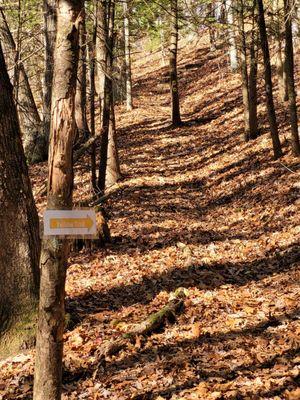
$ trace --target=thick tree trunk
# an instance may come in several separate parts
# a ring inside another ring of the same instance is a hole
[[[2,49],[0,44],[0,161],[0,224],[1,228],[0,263],[0,356],[7,356],[10,352],[17,351],[22,343],[30,333],[34,337],[34,326],[38,296],[39,276],[39,262],[40,248],[38,216],[33,197],[26,162],[22,145],[17,113],[13,98],[13,91],[5,65]]]
[[[90,134],[87,122],[86,111],[86,46],[86,37],[85,14],[85,10],[82,14],[82,19],[79,26],[79,47],[80,45],[77,79],[77,84],[75,102],[75,116],[77,131],[78,138],[79,142],[85,141],[90,135]]]
[[[264,62],[264,71],[265,83],[266,99],[268,116],[270,128],[271,137],[273,146],[273,150],[275,159],[276,159],[282,156],[282,151],[279,136],[274,104],[273,97],[273,89],[272,80],[270,59],[268,42],[265,22],[263,0],[258,0],[258,22],[260,34],[260,39]]]
[[[78,0],[58,0],[57,7],[57,34],[55,50],[51,116],[51,139],[49,157],[49,165],[47,209],[72,209],[73,170],[72,159],[72,150],[76,126],[74,117],[75,105],[76,79],[78,56],[78,26],[83,3]],[[41,270],[41,279],[39,313],[37,337],[34,391],[34,400],[59,400],[61,397],[63,338],[65,314],[64,307],[66,267],[69,250],[69,244],[67,240],[54,237],[43,241],[40,266]]]
[[[236,47],[235,36],[234,13],[233,6],[233,0],[226,0],[226,5],[227,25],[228,35],[229,49],[229,53],[230,67],[232,71],[232,72],[236,72],[238,69],[237,51]]]
[[[23,63],[18,60],[18,64],[14,67],[17,71],[18,79],[17,78],[18,85],[17,96],[18,112],[25,155],[29,163],[39,162],[45,160],[46,154],[46,142],[42,130],[41,120],[37,109],[28,78]],[[15,42],[8,25],[3,10],[0,9],[0,35],[6,52],[11,52],[13,63],[17,57],[17,50]]]
[[[291,140],[293,154],[296,156],[300,156],[300,147],[298,127],[297,107],[295,86],[294,77],[294,56],[293,47],[292,24],[292,0],[284,0],[285,18],[285,56],[286,64],[287,82],[288,90],[289,108],[291,131],[292,135]]]
[[[130,33],[130,28],[129,9],[128,4],[129,0],[125,0],[123,3],[124,23],[124,36],[125,58],[125,64],[126,86],[126,100],[127,110],[129,111],[133,109],[132,92],[132,85],[131,62],[131,56]]]
[[[178,5],[177,0],[171,0],[171,32],[169,54],[169,66],[170,82],[171,104],[171,118],[173,126],[177,126],[181,124],[180,108],[179,97],[178,83],[177,68],[177,62],[178,40]]]

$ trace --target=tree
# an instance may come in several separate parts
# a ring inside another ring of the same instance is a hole
[[[89,100],[90,122],[90,131],[91,137],[95,137],[95,84],[95,77],[96,55],[96,51],[97,29],[97,2],[98,1],[94,0],[93,6],[94,16],[93,20],[92,37],[89,43],[89,48],[88,46],[89,54],[89,62],[90,66],[89,70],[90,74],[90,96]],[[94,142],[91,148],[91,184],[94,191],[98,190],[97,189],[96,163],[96,146]]]
[[[49,155],[49,167],[47,205],[47,209],[72,209],[73,174],[72,155],[72,149],[76,126],[74,117],[75,105],[76,78],[78,59],[78,35],[79,25],[83,3],[79,0],[57,0],[57,34],[54,55],[54,62],[53,85],[51,107],[51,139]],[[40,265],[41,271],[39,314],[37,334],[35,375],[34,388],[34,400],[57,400],[61,398],[63,337],[65,315],[64,306],[66,267],[69,250],[69,242],[65,240],[55,237],[43,240]]]
[[[0,8],[0,34],[4,48],[12,55],[13,64],[19,78],[14,81],[17,86],[15,91],[16,95],[16,102],[18,106],[18,113],[20,120],[20,125],[24,149],[27,160],[30,163],[39,162],[45,160],[46,154],[46,142],[43,134],[40,116],[39,115],[29,81],[23,62],[19,59],[16,44],[8,25],[3,10]]]
[[[75,101],[75,116],[77,131],[78,138],[80,142],[85,141],[90,135],[90,134],[87,122],[86,109],[86,93],[87,89],[86,80],[86,53],[87,44],[86,46],[87,37],[86,32],[85,13],[85,9],[82,13],[82,17],[79,26],[79,58],[77,78],[77,85]]]
[[[271,136],[273,147],[273,151],[275,159],[276,159],[282,156],[282,151],[279,136],[277,123],[274,104],[273,95],[273,89],[271,67],[270,61],[269,46],[267,36],[266,26],[265,21],[263,0],[258,0],[258,22],[260,34],[260,41],[263,55],[264,63],[264,70],[265,86],[267,109]]]
[[[179,97],[178,85],[177,66],[178,39],[178,4],[177,0],[171,0],[171,17],[170,15],[171,23],[171,34],[170,38],[169,59],[170,88],[171,100],[171,118],[173,126],[177,126],[181,124]]]
[[[47,145],[49,143],[50,133],[51,106],[52,88],[53,73],[54,61],[54,49],[56,37],[56,26],[57,22],[56,7],[56,0],[43,0],[44,16],[44,33],[45,55],[44,75],[43,90],[43,123],[44,135],[47,141]],[[47,147],[47,153],[48,151],[48,145]]]
[[[129,111],[133,109],[132,92],[132,86],[131,63],[131,56],[130,33],[130,20],[129,15],[130,11],[128,6],[129,0],[123,1],[124,24],[124,38],[125,60],[125,65],[126,87],[126,102],[127,110]]]
[[[13,89],[7,72],[1,45],[0,43],[0,136],[0,201],[1,205],[0,212],[1,235],[0,250],[0,293],[0,355],[7,355],[6,353],[17,350],[30,332],[32,336],[38,298],[39,276],[39,257],[40,253],[39,224],[38,216],[33,197],[24,153],[22,145],[17,113],[13,97]]]
[[[115,0],[101,0],[98,5],[98,20],[100,53],[102,56],[101,66],[103,77],[100,74],[100,79],[104,82],[103,87],[102,125],[102,130],[99,167],[98,182],[98,189],[100,193],[103,193],[106,187],[106,183],[108,160],[108,155],[109,153],[110,170],[115,172],[113,175],[109,175],[111,179],[110,184],[113,184],[120,177],[118,173],[119,169],[119,162],[117,154],[117,149],[115,139],[114,113],[113,84],[113,60],[114,40]],[[111,150],[108,146],[112,146]]]
[[[229,55],[230,65],[232,72],[236,72],[238,70],[237,49],[236,50],[235,35],[234,15],[233,4],[233,0],[226,0],[226,4],[227,26],[228,33],[229,51]]]
[[[242,82],[242,92],[244,111],[244,122],[245,128],[244,133],[244,137],[246,141],[257,137],[258,124],[257,117],[257,60],[256,43],[255,20],[255,13],[256,1],[254,0],[251,12],[251,22],[252,28],[250,32],[250,51],[248,51],[248,44],[247,37],[249,34],[245,28],[245,21],[246,17],[244,0],[241,0],[238,4],[237,17],[239,28],[239,60]],[[248,58],[250,63],[249,74],[248,71]]]
[[[288,90],[289,110],[289,114],[291,130],[292,135],[291,140],[293,154],[296,156],[300,156],[300,147],[298,127],[297,107],[295,86],[294,77],[294,54],[293,47],[292,24],[292,0],[284,0],[285,20],[285,57],[286,63],[287,85]]]
[[[282,9],[280,4],[280,0],[276,0],[273,5],[274,9],[274,17],[275,19],[273,23],[274,25],[274,35],[276,47],[276,70],[278,79],[279,93],[280,98],[282,102],[288,101],[287,81],[285,63],[285,55],[283,49],[284,36],[282,30],[283,25],[284,27],[284,17],[282,14]]]

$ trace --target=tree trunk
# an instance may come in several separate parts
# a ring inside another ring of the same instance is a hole
[[[216,50],[216,34],[215,27],[212,25],[214,24],[216,19],[215,17],[216,7],[217,7],[216,4],[214,4],[210,3],[209,5],[208,3],[209,17],[209,22],[208,20],[209,28],[210,47],[211,52]]]
[[[95,91],[96,93],[95,86],[95,75],[96,53],[97,26],[97,4],[96,0],[94,2],[94,14],[95,14],[93,26],[92,39],[89,43],[89,51],[90,73],[90,97],[89,101],[90,111],[90,133],[93,138],[95,135]],[[97,144],[93,143],[91,149],[91,184],[94,191],[96,192],[97,188],[96,165],[96,145]]]
[[[276,159],[282,156],[282,151],[279,136],[274,104],[273,97],[273,89],[272,80],[270,59],[266,28],[265,22],[263,0],[258,0],[258,22],[260,34],[260,39],[264,62],[264,71],[265,83],[266,99],[268,116],[270,128],[271,137],[273,146],[273,150],[275,159]]]
[[[118,149],[116,141],[116,131],[115,116],[113,100],[112,98],[110,117],[109,135],[108,140],[107,168],[106,169],[106,189],[114,185],[121,177],[120,164],[119,160]]]
[[[252,6],[251,14],[252,20],[251,32],[250,53],[250,60],[249,83],[248,87],[249,89],[249,139],[255,139],[258,135],[258,128],[257,105],[257,64],[258,54],[257,43],[256,22],[257,24],[256,0],[254,0]]]
[[[23,143],[26,158],[29,163],[39,162],[45,160],[46,154],[46,143],[43,135],[40,116],[39,115],[24,66],[21,61],[17,60],[18,64],[14,67],[17,69],[18,80],[17,78],[18,86],[17,95],[18,113],[19,117]],[[4,47],[7,52],[12,54],[13,64],[17,58],[17,50],[15,42],[8,25],[3,10],[0,9],[0,36],[3,42]]]
[[[239,54],[240,52],[240,66],[242,82],[242,93],[244,113],[244,136],[246,142],[250,139],[250,115],[249,92],[249,84],[247,62],[247,50],[246,35],[244,25],[244,9],[243,0],[239,1],[238,19],[239,27],[240,49]]]
[[[234,14],[233,5],[233,1],[231,0],[226,0],[226,7],[228,36],[229,48],[229,53],[230,67],[232,71],[232,72],[236,72],[238,69],[237,51],[236,47],[235,38]]]
[[[124,23],[124,36],[125,58],[125,63],[126,85],[126,100],[127,110],[129,111],[133,109],[132,92],[132,86],[131,63],[131,57],[130,34],[130,28],[129,9],[128,4],[129,0],[125,0],[123,3]]]
[[[98,11],[99,37],[101,46],[105,51],[106,53],[104,57],[103,73],[105,74],[104,81],[104,92],[102,114],[102,132],[100,152],[100,157],[98,181],[98,189],[100,193],[103,193],[105,189],[106,171],[107,165],[108,143],[109,130],[110,118],[111,102],[113,87],[112,77],[113,37],[108,33],[113,31],[113,28],[109,27],[109,23],[113,26],[114,21],[112,21],[112,17],[114,17],[114,10],[115,4],[114,0],[111,1],[101,0],[98,5]]]
[[[257,53],[256,36],[254,26],[251,33],[252,37],[251,36],[250,52],[250,60],[249,83],[249,139],[255,139],[258,135],[258,129],[257,106]]]
[[[30,334],[34,337],[34,326],[38,296],[39,276],[39,257],[40,253],[39,224],[38,216],[33,197],[24,153],[22,145],[17,113],[13,98],[13,91],[6,68],[1,45],[0,46],[0,152],[0,202],[1,206],[0,211],[1,238],[0,253],[0,277],[0,356],[7,356],[11,352],[17,351]]]
[[[171,104],[171,113],[172,125],[177,126],[181,124],[180,108],[179,99],[178,83],[177,68],[177,61],[178,39],[178,5],[177,0],[171,0],[171,33],[169,53],[169,66],[170,82]]]
[[[78,0],[58,0],[57,7],[57,34],[54,57],[54,66],[51,114],[51,139],[49,155],[49,166],[47,208],[55,210],[72,209],[73,172],[72,157],[72,149],[76,126],[74,117],[75,105],[76,79],[78,56],[78,28],[83,2]],[[43,240],[41,259],[40,263],[41,275],[39,314],[37,337],[34,391],[34,400],[57,400],[61,399],[63,338],[65,314],[64,306],[66,268],[69,251],[69,240],[55,237]]]
[[[52,88],[53,75],[54,59],[54,50],[56,38],[56,26],[57,22],[56,7],[56,0],[43,0],[44,16],[44,32],[45,54],[44,76],[43,89],[43,123],[44,135],[46,139],[47,143],[47,156],[48,154],[48,146],[50,135],[51,106]]]
[[[282,26],[283,19],[280,11],[281,7],[279,4],[279,0],[276,0],[274,7],[275,8],[274,12],[275,16],[274,27],[275,34],[276,54],[276,70],[278,79],[279,95],[282,102],[288,101],[287,80],[286,75],[285,60],[285,56],[283,53],[283,37],[281,28]]]
[[[77,79],[77,84],[75,102],[75,116],[77,131],[78,138],[79,142],[85,141],[90,135],[90,134],[87,122],[86,111],[86,39],[85,9],[82,15],[82,19],[79,25],[79,57]]]
[[[292,0],[284,0],[285,18],[285,55],[286,65],[287,81],[288,91],[290,126],[291,124],[291,134],[292,132],[291,141],[293,154],[296,156],[300,156],[300,148],[298,128],[297,107],[295,86],[294,77],[294,54],[293,47],[292,24]]]

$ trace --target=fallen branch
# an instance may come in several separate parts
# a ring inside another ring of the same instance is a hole
[[[176,319],[176,314],[182,310],[183,308],[185,296],[184,289],[180,288],[181,289],[177,289],[175,293],[171,295],[171,299],[166,306],[157,312],[152,314],[145,320],[140,323],[135,325],[132,330],[124,335],[125,338],[130,338],[143,335],[144,336],[149,335],[161,328],[168,322],[174,322]]]
[[[157,312],[152,314],[146,319],[138,324],[134,324],[132,329],[128,332],[122,335],[122,337],[112,341],[107,342],[100,350],[99,358],[100,362],[107,357],[109,357],[116,354],[123,349],[127,347],[128,341],[134,339],[138,336],[148,336],[159,329],[163,328],[167,322],[175,322],[177,314],[183,310],[185,296],[185,291],[183,288],[179,288],[173,293],[171,293],[169,302],[162,309]]]

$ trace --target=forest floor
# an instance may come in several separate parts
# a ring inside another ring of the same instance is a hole
[[[174,399],[300,399],[300,332],[299,289],[300,233],[299,208],[300,204],[299,161],[292,157],[287,142],[289,135],[285,108],[276,101],[285,156],[279,161],[273,161],[264,108],[259,106],[262,135],[249,143],[243,142],[243,118],[239,77],[229,71],[226,56],[222,50],[211,53],[204,42],[180,48],[179,73],[184,125],[175,129],[170,126],[167,68],[161,66],[160,53],[148,55],[134,63],[134,111],[126,112],[122,106],[118,110],[120,155],[124,177],[105,205],[112,236],[112,243],[97,251],[84,250],[71,256],[67,279],[67,309],[73,321],[65,335],[65,342],[63,399],[116,399]],[[176,319],[148,337],[139,337],[116,353],[101,360],[101,353],[107,342],[112,341],[167,303],[172,292],[181,287],[185,288],[185,306]],[[27,351],[0,363],[0,399],[32,399],[33,351]],[[76,167],[75,198],[78,203],[90,197],[88,158]],[[32,168],[31,172],[36,192],[46,178],[45,165]],[[45,199],[37,197],[38,207],[42,209]]]

